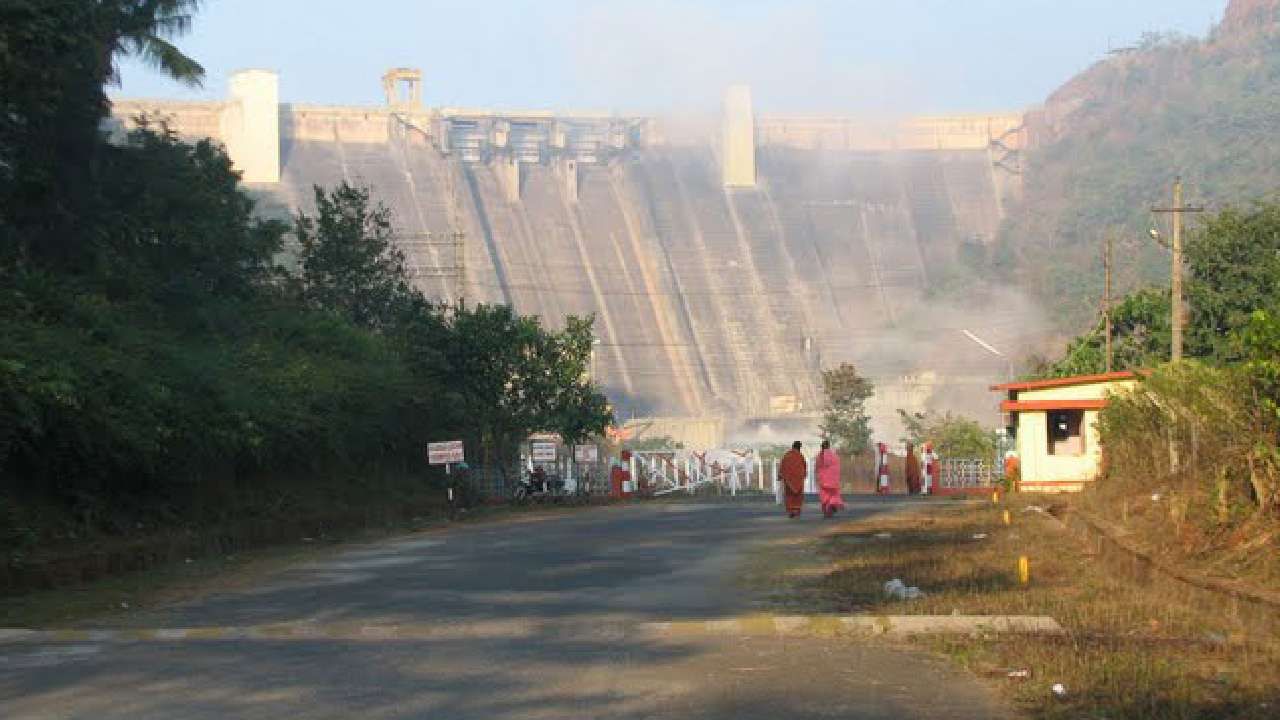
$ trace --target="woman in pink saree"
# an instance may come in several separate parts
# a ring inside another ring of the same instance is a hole
[[[822,448],[816,460],[816,468],[819,487],[819,498],[824,517],[831,518],[835,512],[845,507],[841,496],[841,486],[840,481],[841,473],[839,456],[831,449],[829,440],[823,440]]]

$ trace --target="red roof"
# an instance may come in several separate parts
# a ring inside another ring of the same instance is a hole
[[[1073,376],[1021,382],[1014,382],[991,386],[991,391],[1017,391],[1032,390],[1116,381],[1136,378],[1138,373],[1131,371],[1120,371],[1108,373]]]
[[[1018,402],[1005,400],[1001,403],[1000,408],[1002,412],[1075,410],[1093,410],[1105,408],[1108,402],[1102,399],[1086,400],[1074,400],[1063,399],[1059,400],[1023,401]]]

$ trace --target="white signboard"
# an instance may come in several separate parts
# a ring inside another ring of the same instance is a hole
[[[433,443],[428,443],[427,447],[429,464],[434,465],[451,464],[464,462],[464,455],[463,442],[459,440]]]
[[[531,443],[531,457],[533,462],[555,462],[557,458],[556,444],[552,442],[536,441]]]
[[[598,462],[598,447],[595,445],[575,445],[574,450],[574,458],[577,463],[594,463]]]

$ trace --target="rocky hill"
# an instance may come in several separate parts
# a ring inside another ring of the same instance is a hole
[[[1149,34],[1134,48],[1116,52],[1066,83],[1028,121],[1034,147],[1027,155],[1023,201],[1012,208],[992,260],[997,269],[1016,276],[1051,306],[1063,308],[1061,331],[1078,332],[1094,323],[1101,281],[1101,237],[1111,228],[1120,232],[1117,277],[1121,290],[1144,284],[1167,282],[1168,254],[1148,238],[1148,228],[1168,221],[1151,213],[1153,204],[1167,203],[1172,180],[1180,174],[1186,182],[1188,200],[1214,207],[1245,204],[1280,190],[1280,0],[1232,0],[1221,22],[1205,39]]]

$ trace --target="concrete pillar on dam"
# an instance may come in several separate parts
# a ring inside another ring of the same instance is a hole
[[[255,69],[236,72],[230,77],[229,86],[230,105],[223,118],[223,134],[228,153],[236,169],[241,172],[245,183],[278,183],[280,179],[280,136],[278,76],[275,72]]]
[[[508,155],[499,155],[494,158],[494,170],[501,188],[507,201],[511,203],[519,203],[521,196],[521,176],[520,163],[515,157]]]
[[[722,180],[725,187],[753,188],[756,184],[755,142],[755,126],[749,86],[736,85],[728,88],[725,96],[722,131]]]
[[[577,202],[578,198],[579,174],[578,166],[576,158],[563,156],[557,159],[557,169],[564,193],[564,196],[572,202]]]

